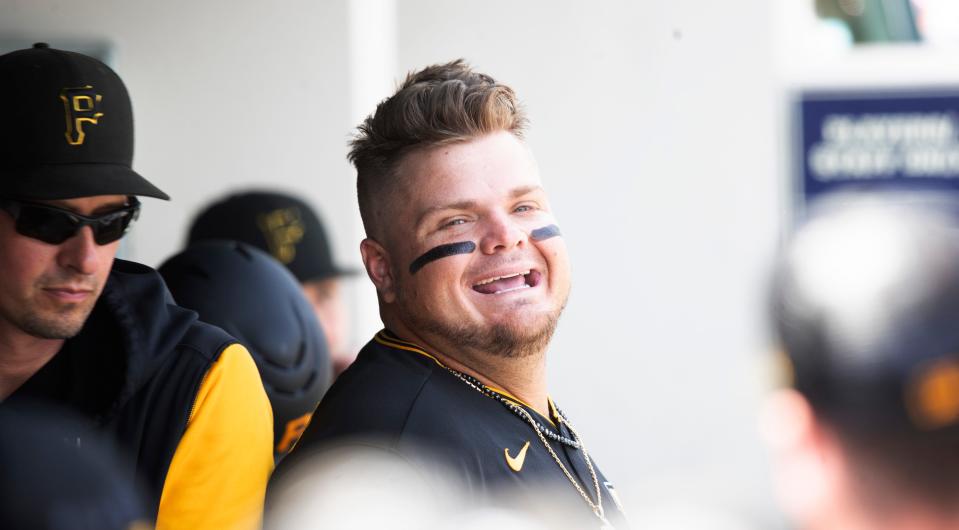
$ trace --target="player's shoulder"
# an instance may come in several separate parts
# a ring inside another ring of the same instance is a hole
[[[238,341],[225,331],[217,327],[199,321],[195,312],[177,305],[170,294],[161,276],[152,268],[142,264],[116,259],[108,283],[98,304],[107,309],[125,337],[126,349],[136,356],[144,357],[144,366],[157,365],[161,359],[177,362],[183,357],[200,356],[205,363],[215,362],[224,348]]]
[[[194,353],[211,362],[217,361],[225,350],[230,347],[238,344],[237,339],[219,327],[198,320],[193,322],[184,332],[175,349]],[[237,352],[236,356],[240,357],[247,351],[243,347],[243,353]]]
[[[336,381],[325,396],[315,414],[312,422],[316,429],[326,433],[323,437],[337,437],[374,435],[394,438],[400,434],[410,413],[417,408],[423,390],[434,376],[434,370],[428,364],[413,356],[411,352],[399,351],[371,341],[360,353],[357,359]]]

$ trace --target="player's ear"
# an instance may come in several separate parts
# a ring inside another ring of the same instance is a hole
[[[370,238],[366,238],[361,243],[360,249],[363,263],[369,277],[375,286],[382,300],[386,303],[392,303],[396,298],[392,264],[390,256],[386,249],[378,242]]]

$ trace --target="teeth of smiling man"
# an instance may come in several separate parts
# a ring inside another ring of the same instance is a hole
[[[498,277],[494,277],[475,284],[475,286],[480,286],[491,283],[498,280],[511,278],[517,276],[525,275],[530,273],[530,270],[526,270],[525,272],[520,272],[512,274],[502,276]]]
[[[523,285],[512,288],[497,291],[492,294],[500,294],[514,291],[519,290],[526,289],[530,288],[530,286],[525,284]]]

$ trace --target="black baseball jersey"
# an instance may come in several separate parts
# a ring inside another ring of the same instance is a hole
[[[484,502],[498,502],[507,497],[512,508],[522,508],[523,499],[539,499],[545,496],[565,511],[583,514],[583,528],[600,527],[600,521],[557,463],[558,458],[592,501],[596,503],[596,488],[583,451],[560,442],[547,439],[556,456],[552,456],[528,420],[496,399],[467,383],[415,344],[404,341],[387,331],[381,331],[365,346],[354,363],[337,380],[324,398],[290,458],[278,467],[278,476],[291,469],[306,455],[318,449],[361,440],[400,454],[415,464],[432,465],[440,461],[445,463],[470,494]],[[627,527],[614,487],[592,461],[606,517],[617,529]],[[557,419],[560,413],[550,400],[551,418],[545,418],[516,398],[494,388],[510,405],[524,409],[545,429],[561,437],[575,439],[569,428]]]

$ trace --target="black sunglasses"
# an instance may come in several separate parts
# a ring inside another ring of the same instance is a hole
[[[19,234],[51,244],[59,244],[74,236],[83,226],[90,226],[94,235],[94,241],[101,246],[121,239],[132,222],[138,217],[140,204],[136,197],[130,197],[128,205],[120,209],[96,216],[84,216],[71,211],[47,205],[4,198],[0,198],[0,208],[10,214],[15,222],[15,229]]]

